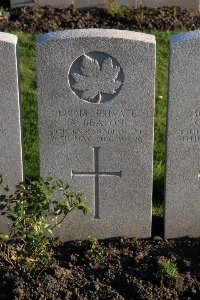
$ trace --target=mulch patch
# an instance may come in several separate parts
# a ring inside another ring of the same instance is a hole
[[[160,8],[147,8],[133,9],[122,17],[112,16],[108,13],[106,9],[90,9],[86,11],[81,11],[76,9],[72,6],[67,9],[62,10],[49,7],[40,7],[37,6],[33,7],[25,7],[14,9],[7,8],[10,14],[9,20],[0,17],[0,31],[11,31],[15,30],[30,33],[42,33],[68,29],[95,28],[113,28],[127,30],[172,30],[176,29],[189,30],[193,30],[200,27],[200,13],[191,9],[185,9],[177,7],[167,8],[168,7]]]

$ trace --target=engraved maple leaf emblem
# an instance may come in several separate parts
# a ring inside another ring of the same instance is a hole
[[[84,100],[90,101],[98,95],[98,103],[100,103],[102,98],[102,93],[107,94],[115,94],[117,89],[121,86],[122,82],[117,80],[118,75],[120,71],[120,67],[114,67],[112,59],[110,57],[104,60],[102,64],[100,65],[97,60],[90,57],[84,54],[81,70],[81,74],[75,73],[71,74],[75,81],[75,83],[72,87],[77,90],[83,91],[82,96],[83,101]]]

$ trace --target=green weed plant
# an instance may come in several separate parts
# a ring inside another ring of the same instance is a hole
[[[138,25],[142,23],[144,19],[144,15],[143,11],[139,11],[135,16],[135,19]]]
[[[109,14],[114,17],[123,17],[127,16],[130,12],[130,9],[125,5],[117,5],[115,2],[115,0],[107,0],[107,10],[108,14]]]
[[[86,239],[82,241],[82,246],[83,246],[85,250],[84,251],[85,258],[93,261],[98,262],[103,259],[104,254],[104,250],[102,246],[99,242],[97,238],[90,235]]]
[[[7,10],[2,7],[0,7],[0,20],[3,19],[9,20],[8,19],[10,18],[10,14]]]
[[[179,273],[178,272],[176,264],[174,263],[169,259],[167,260],[165,259],[159,263],[158,272],[157,270],[156,277],[163,281],[165,279],[169,280],[171,284],[172,283],[175,283],[179,281],[180,277]]]
[[[1,234],[1,238],[8,239],[8,245],[11,244],[16,243],[16,253],[7,259],[12,263],[30,268],[35,267],[40,263],[45,264],[52,258],[52,247],[56,245],[57,239],[53,233],[56,228],[60,227],[65,218],[67,217],[68,213],[76,209],[80,210],[85,214],[89,211],[86,200],[83,195],[72,192],[69,191],[69,185],[64,183],[60,180],[53,182],[51,177],[26,183],[21,183],[16,186],[16,190],[8,196],[9,189],[7,185],[4,188],[6,195],[0,194],[0,205],[1,215],[5,215],[11,222],[8,235]],[[0,182],[2,185],[2,176]]]

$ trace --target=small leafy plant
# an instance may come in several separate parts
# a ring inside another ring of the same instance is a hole
[[[93,261],[97,262],[101,260],[103,258],[104,254],[104,250],[101,244],[99,244],[98,239],[90,235],[86,239],[82,241],[82,245],[85,249],[84,253],[85,257],[86,258]]]
[[[144,12],[143,11],[139,11],[135,16],[135,19],[138,25],[141,25],[142,21],[143,23],[144,17]]]
[[[155,274],[157,278],[162,279],[160,280],[167,279],[172,283],[176,283],[180,278],[180,276],[178,272],[176,264],[174,263],[169,259],[168,260],[164,259],[165,260],[160,261],[157,273]]]
[[[130,9],[125,5],[117,5],[115,2],[115,0],[107,0],[107,11],[111,16],[116,17],[124,17],[130,13]]]
[[[34,267],[39,263],[47,263],[50,259],[52,255],[52,247],[56,244],[57,240],[53,233],[53,229],[60,227],[62,223],[68,214],[75,209],[81,210],[85,215],[88,211],[86,200],[82,194],[77,194],[68,190],[69,185],[63,183],[60,179],[53,183],[51,177],[48,178],[26,183],[21,183],[16,186],[16,191],[10,196],[0,194],[0,206],[1,214],[6,216],[11,222],[9,229],[9,235],[0,234],[2,235],[0,237],[8,240],[8,246],[11,242],[16,244],[16,253],[9,258],[9,261],[13,264],[28,266],[29,268]],[[8,186],[4,186],[4,191],[9,192]],[[0,178],[0,184],[2,184],[2,175]]]
[[[10,14],[7,10],[2,7],[0,7],[0,20],[3,19],[7,19],[7,21],[10,17]]]

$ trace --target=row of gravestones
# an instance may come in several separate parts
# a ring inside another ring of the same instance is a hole
[[[76,8],[102,7],[107,7],[108,5],[108,0],[27,0],[10,0],[11,8],[20,7],[27,5],[28,6],[37,5],[42,6],[46,6],[48,5],[59,8],[66,8],[73,4]],[[200,0],[165,0],[115,0],[114,4],[121,5],[125,5],[132,8],[139,8],[140,6],[145,7],[154,7],[177,6],[195,9],[199,11],[200,7]]]
[[[84,217],[80,212],[71,213],[59,233],[60,239],[69,239],[82,238],[88,235],[94,235],[98,238],[127,235],[145,238],[151,236],[152,200],[153,130],[155,63],[155,37],[151,35],[127,31],[94,29],[87,30],[71,30],[41,35],[37,39],[37,63],[40,166],[41,176],[51,176],[62,179],[70,184],[71,189],[78,191],[85,191],[89,206],[93,211]],[[200,168],[200,31],[175,35],[171,38],[169,84],[167,144],[167,158],[165,200],[165,237],[171,238],[189,235],[198,236],[200,232],[200,190],[199,186]],[[23,168],[19,88],[17,54],[17,36],[0,32],[0,98],[1,102],[0,121],[0,165],[5,181],[14,185],[23,179]],[[5,225],[5,220],[1,219],[1,226]]]
[[[38,6],[36,5],[43,6],[50,6],[63,9],[63,8],[67,8],[71,5],[73,5],[77,8],[82,8],[84,9],[94,7],[105,7],[109,6],[107,0],[27,0],[10,0],[11,8],[26,6]],[[132,7],[137,7],[137,0],[115,0],[116,5],[124,5]],[[178,1],[183,1],[181,0],[175,0]],[[197,5],[194,7],[197,8]],[[198,1],[200,0],[196,0],[194,1]],[[192,5],[188,6],[191,7],[191,6]]]

